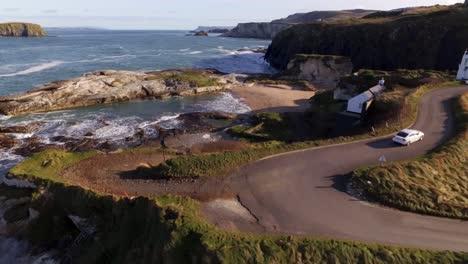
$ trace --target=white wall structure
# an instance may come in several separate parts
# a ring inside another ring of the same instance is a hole
[[[463,81],[468,80],[468,49],[464,54],[461,62],[459,66],[459,69],[457,75],[457,80]]]
[[[352,98],[348,101],[347,112],[362,114],[366,111],[367,111],[370,106],[375,98],[375,96],[381,93],[385,90],[385,86],[383,86],[384,82],[380,81],[379,85],[375,86],[368,90]]]

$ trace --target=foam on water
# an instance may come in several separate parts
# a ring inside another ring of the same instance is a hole
[[[44,71],[44,70],[58,66],[64,63],[63,61],[52,61],[37,65],[24,70],[13,73],[5,74],[0,75],[0,77],[12,77],[20,75],[25,75],[37,72]]]
[[[16,155],[12,153],[12,150],[6,150],[8,151],[4,151],[0,152],[0,175],[2,176],[6,174],[9,169],[20,162],[24,159],[22,156]]]
[[[207,111],[218,111],[232,113],[246,113],[250,111],[251,111],[250,107],[244,102],[239,99],[234,97],[231,93],[223,92],[224,93],[220,93],[220,96],[218,100],[214,100],[206,102],[203,103],[204,107]]]
[[[7,120],[11,118],[11,116],[1,115],[0,113],[0,121],[4,121]]]

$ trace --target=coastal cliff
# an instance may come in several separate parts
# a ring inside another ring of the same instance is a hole
[[[223,35],[224,37],[247,38],[272,39],[280,32],[291,27],[296,24],[337,21],[345,19],[359,18],[374,12],[369,10],[355,9],[357,10],[331,11],[315,11],[307,13],[297,13],[282,19],[274,20],[270,22],[264,22],[240,23],[233,29]]]
[[[29,23],[0,23],[0,37],[44,37],[48,35],[46,33],[40,25]]]
[[[314,83],[316,87],[324,89],[334,89],[337,85],[341,77],[351,74],[353,69],[353,65],[349,57],[308,54],[297,54],[289,63],[286,70],[282,75],[283,78],[299,80],[306,80]]]
[[[359,69],[364,68],[386,70],[392,70],[401,68],[412,69],[456,70],[461,55],[468,46],[468,8],[461,4],[453,6],[438,6],[415,9],[410,9],[399,12],[379,12],[357,20],[334,23],[320,23],[297,25],[282,32],[274,39],[267,52],[266,59],[273,66],[279,69],[286,69],[289,62],[298,54],[323,54],[345,56],[350,57],[355,68]]]
[[[271,39],[275,37],[278,33],[292,26],[292,24],[282,23],[270,23],[267,22],[263,23],[240,23],[237,27],[226,33],[222,35],[226,37],[243,38],[250,38],[267,39]]]

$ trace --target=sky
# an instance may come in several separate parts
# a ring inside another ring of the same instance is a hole
[[[38,23],[45,27],[99,27],[111,29],[193,29],[199,26],[233,26],[241,22],[264,22],[285,17],[294,13],[321,10],[363,9],[384,10],[413,6],[419,6],[440,4],[444,5],[458,3],[464,0],[336,0],[330,1],[314,0],[189,0],[53,0],[15,0],[0,4],[0,22],[27,22]]]

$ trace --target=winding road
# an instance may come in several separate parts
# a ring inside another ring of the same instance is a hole
[[[378,164],[380,156],[385,156],[388,161],[405,160],[421,156],[445,141],[454,134],[454,117],[451,111],[451,99],[468,91],[468,87],[433,90],[422,98],[418,118],[413,128],[424,131],[426,135],[424,141],[416,143],[408,147],[400,147],[393,144],[390,137],[379,139],[372,139],[346,144],[312,149],[279,155],[264,159],[243,168],[230,178],[231,188],[239,194],[240,201],[258,220],[267,232],[305,235],[370,242],[420,248],[460,251],[468,251],[468,221],[427,216],[390,209],[360,201],[345,192],[346,179],[345,175],[357,168]]]

